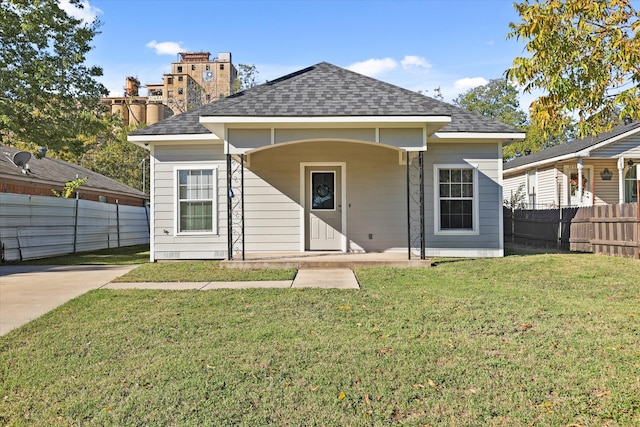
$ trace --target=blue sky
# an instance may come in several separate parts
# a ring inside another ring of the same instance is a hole
[[[99,34],[93,41],[94,48],[87,57],[87,64],[102,66],[105,75],[99,80],[116,96],[121,95],[126,76],[134,75],[144,84],[161,82],[163,73],[169,72],[171,62],[177,61],[177,51],[208,51],[215,57],[220,52],[231,52],[234,64],[256,65],[259,81],[263,82],[323,61],[332,63],[408,89],[430,94],[439,86],[448,101],[470,88],[502,76],[515,57],[523,55],[524,43],[514,39],[506,40],[510,22],[517,22],[519,18],[510,0],[295,0],[281,1],[259,0],[83,0],[86,19],[99,19],[102,23]],[[530,101],[523,98],[521,102],[525,105]]]

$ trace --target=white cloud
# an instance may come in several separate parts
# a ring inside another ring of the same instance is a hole
[[[69,0],[59,0],[59,7],[65,12],[69,15],[86,23],[90,23],[94,22],[97,18],[97,16],[103,13],[100,9],[96,7],[91,5],[88,0],[84,0],[80,1],[80,6],[72,5]]]
[[[394,69],[398,66],[397,62],[391,58],[386,58],[380,59],[369,59],[365,61],[359,62],[352,64],[346,68],[352,71],[372,77]]]
[[[420,69],[424,70],[429,69],[431,65],[425,58],[417,56],[411,55],[406,55],[401,62],[402,67],[406,70],[413,70]]]
[[[465,78],[454,81],[454,90],[460,93],[464,92],[468,90],[479,86],[486,85],[489,81],[481,77],[475,77],[471,78]]]
[[[155,50],[157,55],[175,55],[181,52],[185,52],[187,50],[181,46],[181,42],[158,42],[155,40],[150,41],[152,42],[147,43],[146,47],[150,48]]]

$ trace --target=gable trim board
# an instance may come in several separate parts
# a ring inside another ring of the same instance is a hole
[[[305,252],[308,248],[310,177],[333,180],[340,195],[332,212],[339,213],[339,223],[332,224],[340,239],[339,252],[407,252],[408,188],[406,160],[410,152],[425,152],[424,187],[425,253],[431,256],[502,256],[502,172],[501,145],[525,137],[519,130],[422,95],[325,63],[319,64],[135,131],[129,137],[130,142],[146,147],[152,154],[152,259],[183,259],[233,257],[228,251],[227,215],[231,210],[225,190],[227,175],[217,172],[217,210],[213,210],[215,233],[177,234],[177,168],[201,166],[218,170],[235,154],[244,154],[246,159],[243,170],[244,202],[244,244],[248,252]],[[443,231],[437,227],[435,204],[438,188],[433,165],[454,165],[474,170],[474,228],[460,232]]]

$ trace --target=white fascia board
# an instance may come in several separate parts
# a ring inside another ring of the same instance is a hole
[[[283,117],[261,116],[200,116],[200,123],[204,125],[209,124],[282,124],[299,125],[322,124],[372,124],[381,123],[390,124],[395,123],[400,124],[451,123],[451,116],[331,116],[309,117]]]
[[[578,157],[576,153],[571,153],[573,154],[569,154],[542,160],[535,162],[526,164],[513,168],[507,169],[503,169],[503,174],[509,174],[513,172],[519,172],[525,170],[542,166]]]
[[[515,140],[521,140],[525,139],[526,135],[525,133],[491,133],[469,132],[435,132],[434,137],[441,139],[481,139],[485,140],[487,139],[508,140],[512,139]]]
[[[127,138],[128,141],[133,143],[140,142],[151,142],[174,141],[182,141],[186,140],[195,141],[212,141],[221,140],[215,134],[211,133],[207,133],[205,134],[186,134],[152,135],[129,135]]]

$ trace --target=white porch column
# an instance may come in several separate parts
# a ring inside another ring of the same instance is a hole
[[[624,170],[625,160],[623,157],[619,157],[617,163],[618,172],[619,180],[619,204],[623,204],[625,199],[625,181]]]
[[[578,175],[578,186],[579,202],[579,206],[582,206],[583,202],[583,188],[582,184],[583,170],[583,159],[579,157],[577,165]]]

